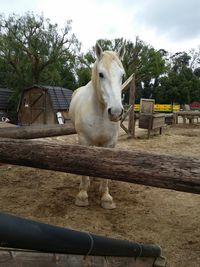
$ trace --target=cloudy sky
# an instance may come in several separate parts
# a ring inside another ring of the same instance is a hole
[[[193,48],[198,48],[200,45],[200,0],[53,0],[33,0],[29,1],[25,0],[0,0],[0,13],[7,15],[13,13],[22,15],[28,11],[32,11],[36,14],[43,13],[46,18],[50,18],[51,22],[57,22],[62,28],[66,20],[72,19],[72,26],[72,30],[76,35],[81,44],[84,51],[92,47],[97,39],[104,38],[112,39],[122,37],[134,41],[136,36],[158,49],[162,48],[172,52],[187,51]]]

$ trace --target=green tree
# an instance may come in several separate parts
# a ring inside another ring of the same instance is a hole
[[[78,87],[80,87],[86,85],[91,79],[91,70],[92,66],[95,61],[95,54],[93,50],[92,49],[87,52],[87,53],[79,55],[79,63],[76,69],[78,83]]]
[[[174,54],[170,57],[168,61],[169,63],[169,67],[167,75],[160,80],[160,85],[157,92],[160,100],[168,103],[172,103],[176,102],[180,104],[189,104],[193,101],[199,101],[200,95],[200,81],[198,77],[198,73],[197,62],[195,63],[196,69],[193,70],[194,62],[189,54],[185,52],[179,52]]]
[[[18,101],[21,90],[25,87],[35,84],[52,84],[67,85],[72,88],[76,88],[75,69],[77,64],[76,55],[79,53],[80,47],[79,43],[74,34],[71,34],[71,21],[67,21],[64,29],[60,30],[57,24],[51,24],[49,19],[46,19],[42,16],[36,16],[32,13],[28,13],[23,16],[11,15],[6,19],[2,14],[0,18],[0,71],[6,73],[2,82],[5,86],[14,89],[14,95],[13,107],[16,111],[16,104]],[[68,77],[70,82],[66,82]],[[66,80],[65,77],[64,72],[66,72]]]
[[[156,88],[158,88],[160,76],[166,73],[167,67],[165,63],[164,55],[165,55],[164,50],[156,50],[151,46],[145,43],[137,37],[134,43],[130,41],[125,41],[125,54],[123,62],[124,67],[126,71],[126,79],[133,73],[135,73],[136,81],[136,102],[139,102],[140,97],[151,98],[156,98]],[[126,102],[128,102],[128,92],[126,92]]]

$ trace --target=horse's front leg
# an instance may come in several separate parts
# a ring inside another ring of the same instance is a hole
[[[75,201],[75,205],[80,206],[88,206],[89,204],[88,198],[88,194],[87,192],[90,185],[90,178],[87,176],[82,176],[81,179],[79,190],[79,192],[76,197]],[[86,145],[86,146],[90,145],[84,137],[80,135],[79,138],[79,144],[82,145]]]
[[[81,181],[79,189],[80,190],[76,197],[75,204],[75,205],[80,206],[88,206],[89,204],[88,199],[88,195],[87,191],[90,185],[90,180],[88,176],[82,176],[81,179]]]
[[[99,190],[101,194],[101,206],[106,209],[114,209],[116,208],[116,204],[114,203],[113,198],[110,194],[109,191],[109,180],[105,179],[102,179],[100,185],[100,190]],[[106,144],[105,147],[115,148],[115,144],[113,143],[111,144]]]
[[[101,206],[105,209],[114,209],[116,208],[116,204],[114,203],[113,198],[110,194],[109,191],[108,180],[106,179],[107,180],[102,180],[100,185],[101,201]]]

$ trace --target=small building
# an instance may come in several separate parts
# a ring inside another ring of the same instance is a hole
[[[0,120],[1,122],[3,117],[8,117],[8,110],[9,104],[9,100],[12,94],[12,90],[5,88],[0,88]]]
[[[64,123],[68,119],[69,119],[68,115],[69,107],[71,100],[73,91],[62,87],[52,86],[45,86],[35,85],[25,89],[22,93],[20,101],[18,107],[18,120],[20,125],[44,124],[60,124]]]

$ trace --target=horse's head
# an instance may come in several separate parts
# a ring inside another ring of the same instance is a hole
[[[106,108],[109,119],[116,122],[120,120],[123,113],[123,108],[121,98],[121,92],[122,78],[124,74],[124,69],[121,62],[121,58],[123,57],[124,51],[124,46],[117,52],[103,51],[98,42],[95,47],[96,54],[97,60],[94,65],[92,76],[92,81],[94,86],[97,91],[97,93],[99,100],[104,106]]]

